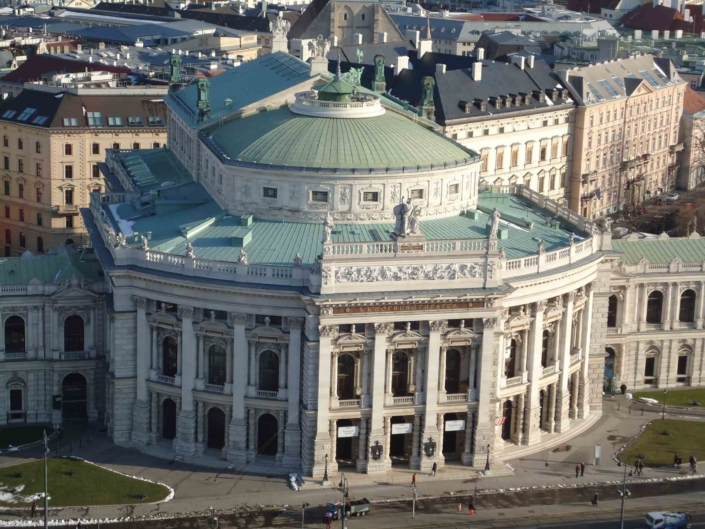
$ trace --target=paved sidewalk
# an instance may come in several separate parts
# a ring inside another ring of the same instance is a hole
[[[119,506],[63,509],[57,517],[64,518],[84,516],[106,518],[123,517],[127,511],[140,516],[164,513],[203,512],[210,508],[229,510],[239,507],[297,505],[306,502],[317,505],[340,500],[340,491],[316,485],[308,486],[298,492],[291,491],[283,478],[239,474],[233,469],[219,470],[166,460],[113,445],[105,435],[92,431],[89,445],[82,441],[80,448],[74,443],[72,455],[76,455],[126,474],[138,476],[169,485],[177,491],[173,501],[157,505]],[[624,470],[612,461],[612,455],[637,433],[644,422],[656,418],[653,414],[628,413],[628,406],[618,399],[604,401],[604,415],[588,431],[549,449],[508,462],[511,468],[493,468],[494,475],[478,478],[478,470],[450,464],[435,477],[418,474],[417,481],[419,496],[436,497],[452,493],[465,494],[477,487],[481,490],[526,487],[571,486],[576,483],[621,482]],[[410,471],[403,469],[397,474],[405,478],[397,483],[377,479],[373,482],[354,482],[360,474],[345,474],[351,481],[351,492],[357,497],[367,497],[374,502],[411,497]],[[0,455],[0,466],[16,464],[41,455],[38,451]],[[680,473],[672,468],[645,471],[645,478],[675,477]],[[602,460],[599,466],[592,465],[595,444],[602,445]],[[588,465],[585,477],[575,479],[574,469],[582,461]],[[79,431],[69,430],[61,443],[77,438]],[[62,447],[59,453],[68,456],[68,447]],[[339,477],[331,474],[331,481],[337,484]]]

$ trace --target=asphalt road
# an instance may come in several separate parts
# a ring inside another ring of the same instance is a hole
[[[612,521],[590,522],[579,521],[574,523],[566,522],[561,522],[558,524],[540,526],[545,528],[558,527],[569,527],[575,529],[619,529],[620,525],[619,521]],[[625,519],[624,525],[624,529],[643,529],[647,527],[645,523],[644,516],[640,518],[635,518]],[[693,515],[692,527],[705,527],[705,514]],[[517,529],[534,529],[536,525],[523,525]],[[480,526],[472,526],[475,527],[482,527]]]

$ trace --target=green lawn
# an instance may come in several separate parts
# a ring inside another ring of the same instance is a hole
[[[698,461],[705,459],[705,423],[694,421],[676,420],[668,419],[664,420],[656,419],[650,423],[636,441],[620,454],[619,460],[633,464],[639,454],[645,454],[644,465],[653,467],[671,465],[675,454],[680,455],[684,464],[683,468],[687,469],[689,456],[694,455]],[[671,435],[663,435],[664,431],[668,431]]]
[[[91,464],[78,460],[60,458],[48,460],[50,506],[88,506],[93,505],[150,503],[162,500],[169,494],[169,489],[165,486],[138,480],[112,472]],[[26,485],[20,494],[25,497],[44,491],[43,460],[0,469],[0,485],[14,487]],[[17,504],[4,504],[0,501],[0,505],[19,505]],[[23,477],[15,477],[19,472]],[[139,495],[146,496],[140,500]]]
[[[6,427],[0,429],[0,450],[8,448],[10,445],[15,446],[19,446],[41,440],[43,431],[46,430],[48,436],[53,432],[53,428],[49,426],[35,425],[30,426]]]
[[[699,388],[695,389],[672,390],[667,393],[666,398],[666,405],[683,406],[691,406],[692,401],[700,402],[703,407],[705,407],[705,388]],[[664,399],[664,394],[663,390],[657,390],[653,391],[633,392],[633,398],[645,397],[654,399],[662,404]]]

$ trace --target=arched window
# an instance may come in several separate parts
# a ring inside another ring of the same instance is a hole
[[[691,289],[687,289],[681,294],[679,316],[679,321],[693,323],[695,318],[695,311],[696,293]]]
[[[392,360],[392,392],[394,396],[407,396],[408,392],[408,369],[409,359],[406,353],[399,351],[394,353]]]
[[[613,295],[609,297],[608,303],[607,322],[607,327],[613,328],[617,326],[617,315],[618,299],[616,295]]]
[[[344,400],[350,400],[355,398],[355,360],[350,354],[342,354],[338,356],[338,375],[337,386],[339,399]]]
[[[506,400],[503,406],[502,415],[502,433],[501,435],[503,440],[511,440],[512,421],[513,415],[512,413],[513,409],[513,405],[511,400]]]
[[[517,343],[515,339],[510,339],[505,350],[505,359],[504,374],[506,378],[513,378],[515,371],[516,358],[517,350]]]
[[[541,366],[543,367],[547,367],[548,363],[549,336],[549,332],[546,330],[543,331],[542,343]]]
[[[270,391],[277,392],[279,385],[278,381],[279,375],[279,356],[273,351],[269,350],[264,352],[260,355],[259,366],[259,384],[258,389],[264,391]]]
[[[64,351],[68,352],[73,351],[84,351],[84,321],[79,315],[71,315],[64,321]]]
[[[178,345],[175,338],[171,336],[164,337],[163,343],[162,360],[163,360],[162,371],[163,375],[173,377],[177,375],[178,371]]]
[[[344,13],[343,19],[346,20],[348,19],[348,17],[347,13]]]
[[[460,393],[461,361],[461,357],[460,352],[455,349],[451,349],[446,352],[445,384],[445,389],[447,393],[454,394]]]
[[[42,237],[37,237],[37,251],[38,253],[42,253],[44,252],[43,239]]]
[[[647,310],[646,319],[647,323],[661,323],[662,319],[663,295],[660,291],[653,291],[648,295]]]
[[[214,345],[210,347],[208,355],[208,383],[221,386],[225,384],[226,380],[226,353],[224,348],[219,345]]]
[[[25,352],[25,325],[24,321],[21,317],[14,315],[16,316],[10,316],[5,322],[5,351],[8,353],[21,352]]]

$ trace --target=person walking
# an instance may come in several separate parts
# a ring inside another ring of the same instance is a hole
[[[415,472],[412,477],[411,485],[409,486],[414,487],[416,486],[416,479],[417,475]]]
[[[437,473],[438,466],[436,462],[434,462],[432,468],[432,476],[436,477],[436,471]]]
[[[575,470],[575,477],[578,478],[580,473],[580,465],[576,465]]]
[[[472,498],[469,502],[468,507],[468,514],[470,515],[474,515],[475,511],[475,506],[474,501]]]
[[[584,476],[585,468],[585,464],[583,461],[580,465],[580,476],[582,477]]]
[[[37,503],[38,502],[34,501],[31,506],[31,512],[30,514],[31,518],[37,517],[36,516]]]
[[[598,506],[599,496],[598,498],[598,493],[595,493],[595,494],[592,500],[592,505],[594,506]]]
[[[695,463],[695,459],[693,455],[692,454],[689,458],[689,468],[692,472],[693,467]]]
[[[677,454],[674,454],[673,467],[677,467],[679,458]]]

